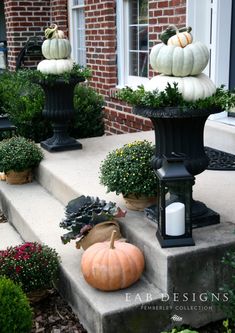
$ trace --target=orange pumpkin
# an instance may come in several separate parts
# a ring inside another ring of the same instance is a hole
[[[191,44],[193,40],[193,38],[191,34],[189,32],[185,31],[183,32],[178,32],[173,36],[168,39],[167,45],[171,45],[178,46],[182,48],[183,48],[189,44]]]
[[[117,241],[116,240],[114,245],[114,239],[116,231],[113,231],[110,242],[96,243],[87,249],[82,256],[81,265],[82,272],[86,281],[93,287],[105,291],[111,291],[125,288],[136,282],[140,277],[144,268],[144,257],[141,251],[135,246],[128,243]]]

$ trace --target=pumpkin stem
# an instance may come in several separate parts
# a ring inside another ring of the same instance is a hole
[[[113,230],[112,235],[111,233],[110,245],[110,249],[115,249],[114,244],[116,234],[116,230]]]
[[[56,24],[52,24],[50,27],[45,30],[45,36],[48,40],[49,39],[53,37],[55,32],[58,30],[58,26]]]

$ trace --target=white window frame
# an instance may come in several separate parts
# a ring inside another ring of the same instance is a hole
[[[130,0],[117,0],[116,8],[117,18],[117,55],[118,77],[118,84],[117,88],[121,88],[125,86],[129,86],[134,88],[149,81],[150,80],[146,77],[132,76],[128,74],[129,72],[129,33],[127,33],[128,27],[129,8],[128,1]]]
[[[77,58],[77,57],[76,53],[78,48],[77,45],[77,39],[76,32],[75,30],[76,26],[74,22],[73,15],[73,11],[77,10],[78,9],[83,9],[83,11],[85,6],[83,0],[83,4],[75,5],[73,5],[73,1],[75,0],[68,0],[68,5],[70,22],[69,26],[70,40],[72,48],[72,50],[71,55],[73,60],[80,65],[86,66],[86,50],[85,53],[85,59],[83,62]],[[85,30],[85,27],[84,28]]]
[[[193,28],[192,33],[194,37],[194,40],[199,40],[206,44],[210,51],[210,62],[204,72],[208,75],[218,88],[219,87],[224,84],[227,89],[229,85],[230,65],[230,46],[231,30],[232,8],[232,0],[187,0],[187,24]],[[227,112],[221,112],[221,113],[210,116],[211,120],[227,117]]]

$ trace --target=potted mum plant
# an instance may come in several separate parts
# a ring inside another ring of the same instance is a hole
[[[139,210],[141,211],[155,202],[157,194],[157,178],[151,165],[151,160],[154,154],[154,147],[149,141],[143,140],[145,141],[137,141],[124,145],[123,147],[110,152],[100,166],[100,182],[107,187],[107,192],[116,192],[116,194],[122,194],[126,203],[127,208],[134,210]]]
[[[9,139],[6,139],[0,142],[0,170],[4,172],[6,176],[6,181],[10,184],[21,184],[26,183],[32,181],[32,168],[38,166],[40,162],[43,158],[43,154],[41,149],[32,141],[23,137],[16,136]]]
[[[36,242],[26,242],[26,243],[13,247],[9,247],[5,250],[0,252],[0,276],[6,276],[21,286],[23,290],[31,301],[37,301],[49,294],[47,290],[51,289],[58,278],[59,268],[59,256],[55,250],[46,245],[42,245]]]

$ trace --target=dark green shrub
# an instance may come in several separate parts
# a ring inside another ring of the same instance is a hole
[[[27,333],[31,331],[32,323],[32,311],[30,307],[29,302],[26,296],[22,290],[20,286],[16,285],[13,281],[4,277],[0,277],[0,333]]]
[[[219,305],[227,317],[227,318],[232,320],[235,324],[235,251],[230,251],[232,252],[227,252],[225,256],[222,260],[222,263],[229,268],[229,270],[231,273],[231,278],[229,282],[223,284],[223,285],[220,289],[223,293],[227,295],[228,301],[226,302],[220,302]]]
[[[27,71],[20,71],[16,72],[7,72],[1,75],[0,88],[0,99],[2,103],[2,113],[7,113],[13,124],[17,126],[17,134],[35,140],[33,141],[38,142],[46,138],[52,134],[51,126],[47,120],[43,119],[42,115],[42,111],[44,103],[44,95],[42,90],[39,86],[32,84],[28,78]]]
[[[104,133],[103,112],[102,111],[104,103],[103,97],[96,92],[92,88],[85,85],[77,85],[75,89],[74,100],[75,114],[75,118],[73,122],[73,127],[70,132],[72,137],[80,138],[93,137],[98,136],[102,136]]]
[[[42,117],[42,112],[44,104],[44,94],[42,89],[38,84],[33,84],[30,79],[31,75],[30,70],[21,70],[16,72],[6,72],[1,75],[0,86],[0,93],[1,113],[5,113],[8,114],[13,124],[17,126],[17,134],[33,140],[39,142],[51,136],[52,134],[52,128],[50,122]],[[75,116],[70,126],[69,130],[71,135],[78,138],[97,136],[103,135],[104,131],[102,108],[104,102],[102,97],[91,88],[82,85],[75,88],[74,104],[75,106]]]

